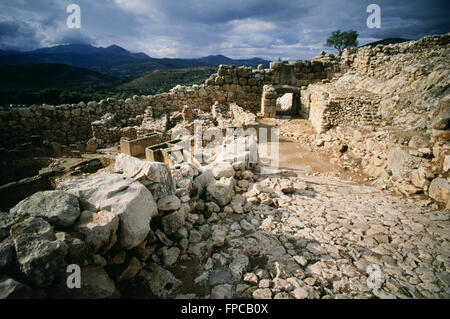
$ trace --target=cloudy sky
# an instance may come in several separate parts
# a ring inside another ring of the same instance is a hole
[[[333,30],[339,29],[344,30],[353,29],[358,31],[360,45],[390,37],[416,39],[431,34],[450,32],[450,1],[446,0],[323,0],[116,0],[0,0],[0,49],[32,50],[36,48],[69,43],[88,43],[99,46],[119,45],[133,52],[143,52],[153,57],[170,57],[193,58],[216,54],[221,54],[234,58],[260,57],[272,60],[279,58],[288,59],[304,59],[313,57],[324,49],[330,53],[334,50],[324,46],[326,39]],[[381,29],[369,29],[366,24],[367,16],[366,8],[371,2],[381,6]],[[78,4],[81,9],[81,29],[68,29],[66,7],[72,3]]]

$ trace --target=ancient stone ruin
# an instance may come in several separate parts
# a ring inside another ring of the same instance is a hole
[[[207,298],[306,299],[325,298],[449,298],[450,120],[450,101],[448,92],[450,81],[450,33],[399,44],[347,50],[340,56],[322,53],[311,61],[275,62],[267,69],[222,65],[204,84],[187,87],[177,86],[166,93],[123,100],[108,99],[97,102],[52,106],[45,105],[0,112],[0,159],[1,175],[0,198],[0,298]],[[276,143],[280,161],[270,175],[262,172],[269,166],[263,148]],[[80,288],[68,286],[68,277],[78,271],[81,279]],[[279,136],[264,140],[265,134],[276,127]],[[196,147],[203,148],[200,158]]]

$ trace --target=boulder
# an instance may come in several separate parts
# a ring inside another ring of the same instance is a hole
[[[0,240],[2,240],[8,237],[10,233],[10,229],[14,224],[18,222],[20,218],[17,216],[11,216],[9,213],[5,212],[0,212]]]
[[[142,264],[137,258],[133,256],[130,260],[125,268],[118,277],[117,279],[119,282],[124,280],[128,280],[134,278],[139,272],[142,268]]]
[[[443,170],[444,173],[450,170],[450,155],[447,155],[444,157]]]
[[[228,162],[214,162],[207,166],[208,167],[206,168],[211,170],[214,176],[214,177],[219,179],[223,177],[229,178],[230,177],[234,177],[235,171],[232,165]]]
[[[81,178],[69,179],[58,185],[57,189],[66,191],[78,197],[83,209],[91,211],[107,211],[112,213],[120,218],[118,237],[121,247],[127,250],[135,247],[141,243],[146,237],[149,232],[151,218],[157,215],[157,206],[150,191],[140,183],[118,174],[100,174]]]
[[[38,217],[30,217],[20,223],[14,225],[11,229],[11,235],[16,251],[19,268],[28,280],[37,286],[49,286],[53,281],[58,273],[64,270],[65,262],[64,258],[67,253],[67,245],[62,241],[56,239],[51,225],[43,219]]]
[[[416,157],[409,154],[407,150],[398,147],[390,152],[388,159],[388,164],[389,168],[392,172],[393,176],[405,178],[410,178],[413,170],[418,168],[422,166],[426,162],[422,158]]]
[[[157,205],[158,203],[158,208],[159,210],[164,212],[177,210],[181,207],[181,203],[180,199],[177,196],[173,195],[169,195],[159,199]]]
[[[119,217],[112,212],[102,211],[96,213],[88,211],[84,211],[81,215],[79,222],[75,225],[75,230],[83,234],[85,242],[96,252],[102,248],[103,253],[107,251],[115,244],[117,239],[116,234],[119,224]]]
[[[206,204],[205,202],[206,212],[208,212],[210,214],[215,213],[219,213],[220,211],[220,207],[214,202],[207,202]]]
[[[184,226],[185,222],[185,214],[180,210],[177,211],[163,217],[162,218],[162,222],[164,230],[166,234],[170,235],[176,232],[182,227]]]
[[[215,182],[214,176],[212,172],[209,170],[205,170],[200,174],[194,178],[193,185],[193,193],[194,191],[197,196],[202,196],[204,193],[209,184]]]
[[[272,299],[272,291],[268,288],[264,288],[262,289],[258,289],[254,291],[252,295],[254,299]]]
[[[441,109],[441,111],[432,119],[431,126],[434,129],[442,130],[446,129],[449,125],[450,121],[450,107],[448,107],[448,104],[450,104],[447,99],[447,107]]]
[[[247,269],[249,265],[249,260],[248,256],[244,255],[240,255],[236,257],[235,257],[231,263],[230,262],[229,268],[232,275],[234,279],[240,280]]]
[[[182,163],[175,165],[172,169],[171,167],[171,172],[176,188],[187,189],[189,193],[192,189],[194,179],[199,173],[198,169],[194,166],[188,163]]]
[[[55,234],[56,239],[59,240],[64,241],[68,248],[68,253],[66,257],[67,264],[75,264],[82,265],[88,260],[89,256],[89,250],[85,242],[77,238],[72,237],[70,234],[63,232],[59,232]]]
[[[413,170],[411,174],[411,181],[413,185],[419,188],[424,188],[430,184],[429,179],[428,181],[429,173],[423,168],[418,168],[420,169]]]
[[[175,185],[171,173],[171,171],[168,165],[164,163],[144,161],[126,154],[118,154],[116,158],[114,169],[114,173],[120,173],[127,177],[140,182],[146,186],[149,189],[156,200],[166,195],[173,194],[175,190]]]
[[[14,249],[12,245],[6,242],[2,242],[4,243],[0,243],[0,271],[1,271],[13,263]]]
[[[80,210],[78,200],[74,195],[61,191],[55,190],[57,191],[40,191],[23,200],[10,210],[10,214],[14,216],[25,216],[42,217],[50,223],[58,227],[68,227],[72,226],[80,215]]]
[[[429,196],[435,200],[439,202],[447,203],[449,201],[450,197],[450,185],[447,179],[441,178],[435,178],[431,183],[429,187]]]
[[[180,249],[176,247],[172,247],[167,249],[163,252],[163,262],[166,267],[169,267],[176,263],[180,254]]]
[[[156,264],[152,263],[147,269],[140,272],[136,278],[141,282],[148,288],[149,288],[154,296],[160,298],[166,298],[182,284],[182,282],[176,278],[173,274],[166,269]]]
[[[212,227],[212,237],[213,245],[217,247],[219,247],[223,246],[226,238],[226,236],[228,233],[228,229],[226,226],[222,225],[215,225],[213,226]]]
[[[218,205],[223,206],[227,205],[231,201],[233,193],[234,187],[234,179],[232,178],[227,179],[223,177],[220,181],[216,181],[209,184],[207,188],[207,200],[216,202]]]
[[[2,275],[4,276],[0,276],[0,299],[26,299],[31,297],[32,292],[31,288],[9,277]]]
[[[222,284],[224,285],[219,285],[214,287],[211,291],[211,299],[231,299],[233,296],[232,285],[228,284]]]

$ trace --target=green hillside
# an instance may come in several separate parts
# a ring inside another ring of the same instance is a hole
[[[37,65],[29,65],[25,66],[15,65],[6,65],[0,66],[0,91],[38,91],[44,89],[68,89],[73,90],[80,89],[104,87],[110,86],[116,79],[110,76],[99,73],[91,70],[60,64],[39,64]]]
[[[209,66],[207,67],[203,67],[179,69],[169,69],[155,70],[147,73],[129,82],[122,84],[117,87],[118,90],[128,92],[133,92],[153,94],[159,91],[166,91],[177,85],[190,85],[203,83],[209,76],[217,71],[217,66]]]

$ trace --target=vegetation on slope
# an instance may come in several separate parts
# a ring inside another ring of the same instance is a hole
[[[166,91],[177,85],[183,85],[187,86],[195,84],[202,84],[209,76],[217,71],[217,66],[210,66],[208,67],[204,67],[180,69],[169,69],[155,70],[147,73],[129,82],[122,84],[117,87],[118,90],[128,92],[138,92],[142,94],[153,94],[157,92]]]

